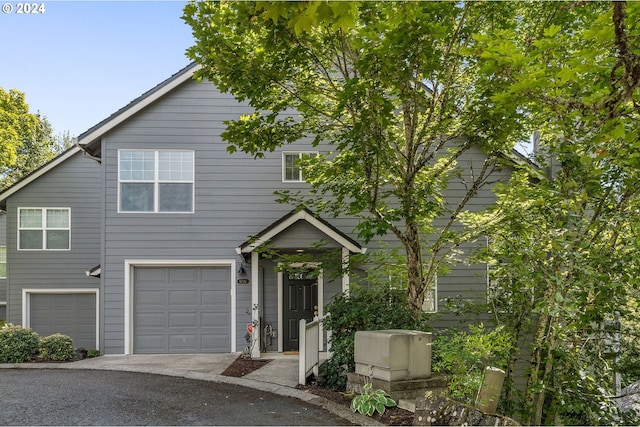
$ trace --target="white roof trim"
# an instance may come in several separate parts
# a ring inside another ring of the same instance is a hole
[[[0,194],[0,201],[6,199],[29,184],[37,179],[76,154],[82,151],[80,147],[74,146],[64,153],[35,171]]]
[[[91,132],[83,136],[77,141],[81,146],[92,142],[123,122],[128,119],[178,86],[192,78],[195,72],[202,67],[198,64],[183,74],[168,82],[168,83],[130,107],[126,109]]]
[[[325,234],[343,247],[354,253],[365,253],[367,249],[358,247],[322,222],[318,220],[315,216],[304,210],[300,210],[275,226],[258,239],[245,247],[236,249],[244,253],[249,253],[265,243],[300,220],[304,220]]]

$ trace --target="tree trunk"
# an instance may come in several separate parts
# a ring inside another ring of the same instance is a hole
[[[409,305],[416,318],[421,316],[424,299],[424,295],[426,290],[426,282],[424,274],[424,268],[422,264],[421,244],[420,242],[417,224],[407,223],[407,230],[405,234],[404,244],[407,256],[408,292],[408,299]]]

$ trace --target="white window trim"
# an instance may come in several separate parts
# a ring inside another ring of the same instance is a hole
[[[423,312],[428,313],[437,313],[438,311],[438,277],[437,273],[434,277],[433,294],[434,301],[433,302],[433,310],[427,310],[426,311],[425,306],[427,294],[430,290],[428,288],[425,293],[425,298],[423,302],[423,306],[422,308]]]
[[[133,349],[134,327],[133,321],[134,317],[134,310],[133,297],[134,293],[133,272],[135,267],[181,267],[179,266],[193,267],[228,266],[231,274],[230,293],[231,314],[230,347],[229,351],[232,353],[238,352],[236,341],[236,325],[237,321],[236,316],[236,278],[237,268],[235,260],[182,260],[160,259],[124,259],[124,354],[129,355],[133,354]]]
[[[165,149],[118,149],[117,183],[117,205],[118,213],[135,214],[191,214],[195,213],[195,150]],[[154,152],[154,180],[120,180],[120,153],[125,151],[150,152]],[[159,152],[188,152],[193,153],[193,180],[174,180],[168,181],[159,179]],[[189,183],[193,186],[191,209],[190,211],[159,211],[159,183]],[[154,211],[130,211],[122,210],[121,205],[121,183],[154,183]]]
[[[67,252],[71,251],[71,231],[72,227],[71,209],[67,207],[18,207],[17,216],[17,251],[40,251],[63,252]],[[69,235],[68,249],[52,249],[46,248],[46,231],[49,230],[68,230]],[[41,230],[43,233],[43,247],[38,249],[25,249],[21,248],[20,233],[21,230]],[[35,229],[31,228],[20,228],[20,210],[43,210],[42,220],[43,224],[42,228]],[[46,210],[64,210],[68,211],[69,228],[50,228],[46,227]]]
[[[64,289],[60,288],[48,289],[49,288],[41,289],[28,289],[24,288],[22,291],[22,325],[25,327],[30,327],[30,296],[33,294],[95,294],[96,307],[96,338],[95,349],[100,351],[100,306],[99,289],[95,288],[74,288]]]
[[[7,268],[7,264],[8,266],[7,259],[7,249],[6,245],[0,245],[0,249],[4,248],[5,254],[5,259],[4,263],[5,265],[5,274],[4,276],[0,275],[0,279],[7,279],[7,274],[6,276]],[[1,305],[2,305],[1,301],[0,304]],[[1,261],[0,264],[2,264]]]
[[[299,180],[290,180],[286,179],[286,156],[297,155],[300,160],[303,155],[317,155],[320,153],[317,151],[283,151],[282,154],[281,172],[282,176],[282,183],[304,183],[306,182],[302,173],[302,169],[300,169],[299,176]]]

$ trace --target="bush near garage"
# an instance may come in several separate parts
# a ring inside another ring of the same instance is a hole
[[[19,363],[31,361],[38,353],[39,337],[37,333],[29,328],[24,328],[20,325],[6,324],[0,330],[0,363]]]
[[[54,334],[40,339],[39,346],[40,355],[43,361],[66,361],[74,359],[76,354],[74,349],[72,340],[69,336],[61,334]]]

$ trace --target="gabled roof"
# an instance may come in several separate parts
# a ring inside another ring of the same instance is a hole
[[[156,86],[135,99],[125,106],[117,111],[107,118],[78,136],[77,143],[82,146],[87,147],[96,142],[106,133],[160,98],[178,86],[192,78],[194,74],[201,66],[196,63],[192,63],[187,66]]]
[[[26,186],[57,166],[83,150],[77,146],[73,146],[62,153],[44,165],[33,171],[11,186],[0,193],[0,207],[4,210],[6,198],[7,198]]]
[[[264,244],[299,221],[305,221],[332,239],[343,247],[348,249],[351,253],[364,253],[367,251],[361,245],[323,219],[314,214],[311,210],[306,208],[299,210],[294,210],[289,213],[260,232],[252,239],[243,243],[236,249],[239,254],[251,252]]]
[[[79,152],[84,152],[91,156],[99,156],[99,146],[101,136],[163,96],[181,84],[192,78],[195,71],[200,68],[200,64],[192,63],[132,101],[127,105],[117,111],[107,118],[81,134],[75,141],[75,145],[44,165],[32,172],[10,187],[0,193],[0,209],[3,209],[7,198]],[[88,147],[94,142],[95,147]]]

